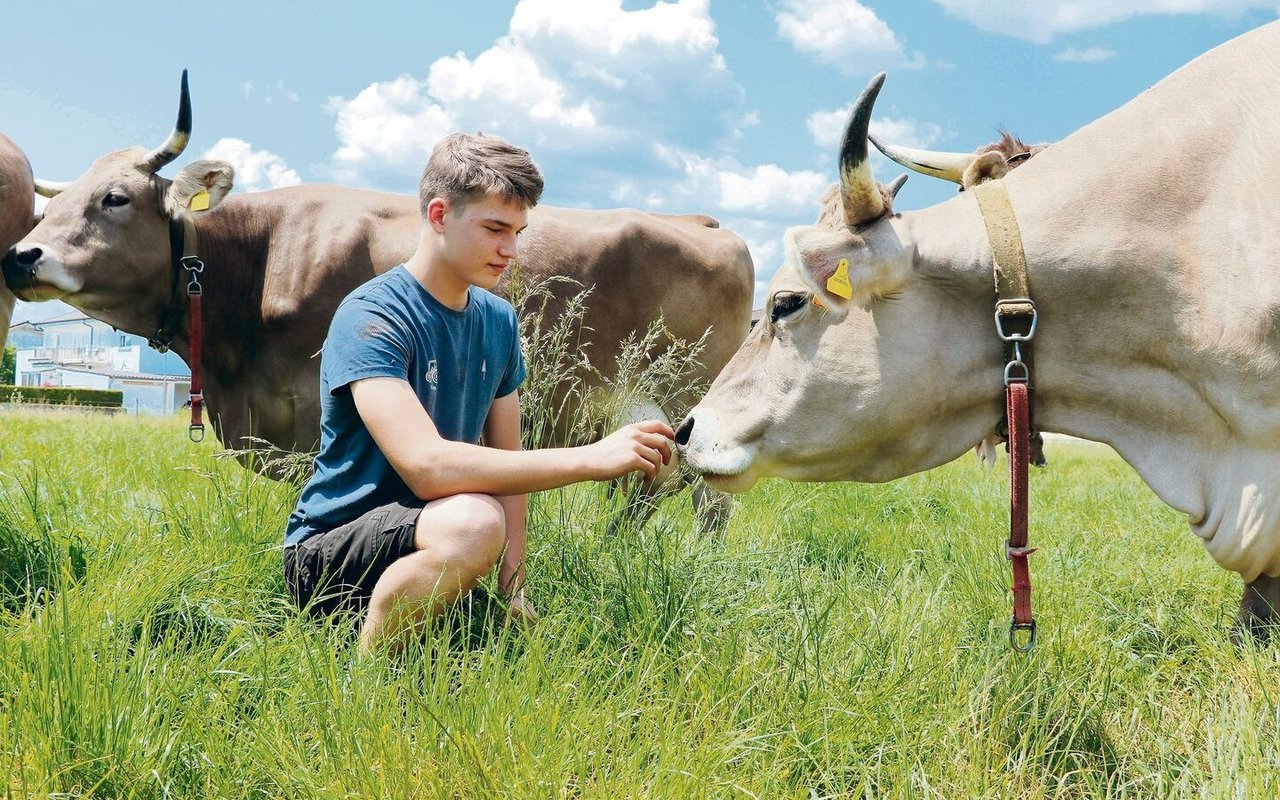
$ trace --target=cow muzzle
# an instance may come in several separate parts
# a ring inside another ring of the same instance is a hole
[[[35,281],[39,262],[43,255],[43,251],[37,247],[22,248],[15,246],[9,249],[0,264],[0,268],[3,272],[5,283],[15,292],[32,285]]]
[[[78,289],[69,278],[56,258],[50,257],[48,250],[40,245],[19,243],[9,249],[0,263],[5,283],[15,295],[24,300],[47,300],[73,293]]]
[[[687,465],[701,475],[713,489],[729,492],[741,492],[753,487],[758,477],[752,472],[756,448],[754,444],[739,444],[723,440],[717,433],[716,419],[714,413],[699,413],[696,408],[677,427],[675,440],[678,452]]]

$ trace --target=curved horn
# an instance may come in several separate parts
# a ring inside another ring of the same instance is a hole
[[[873,104],[885,79],[885,73],[880,73],[874,77],[863,91],[854,105],[844,132],[839,164],[841,194],[846,225],[854,226],[880,216],[884,210],[884,200],[871,172],[867,156],[867,137]]]
[[[901,165],[919,173],[947,180],[961,185],[965,171],[973,162],[977,156],[973,154],[933,151],[883,144],[872,135],[869,139],[881,153]]]
[[[48,198],[52,198],[59,194],[71,186],[72,182],[47,181],[35,177],[34,182],[34,190],[36,194]]]
[[[891,199],[895,197],[907,181],[909,177],[908,173],[903,173],[893,180],[888,186],[888,192]]]
[[[174,130],[164,144],[147,154],[143,163],[153,173],[157,171],[178,157],[186,147],[190,137],[192,127],[191,108],[187,72],[184,68],[181,79],[180,101],[177,122]]]

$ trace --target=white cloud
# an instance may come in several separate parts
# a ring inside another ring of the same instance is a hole
[[[365,182],[380,172],[419,170],[435,141],[451,130],[479,130],[504,137],[531,150],[541,162],[554,154],[572,155],[578,165],[622,151],[644,152],[656,140],[700,147],[735,139],[741,126],[752,124],[753,117],[742,108],[744,93],[724,65],[707,0],[677,0],[634,11],[623,10],[622,0],[519,0],[505,35],[475,56],[460,52],[430,63],[424,78],[408,75],[370,85],[353,98],[331,98],[327,107],[335,116],[339,146],[330,164],[337,178],[350,182]]]
[[[744,215],[763,214],[775,218],[815,216],[820,195],[831,182],[830,177],[808,170],[791,172],[773,164],[746,166],[731,158],[712,159],[664,145],[655,145],[658,160],[679,174],[674,180],[663,178],[658,189],[642,186],[632,181],[621,184],[614,193],[613,200],[656,211],[679,211],[691,209],[708,209],[714,213],[727,212]]]
[[[248,142],[235,138],[222,138],[203,154],[202,158],[227,161],[235,168],[235,187],[243,191],[257,191],[301,184],[301,179],[297,172],[289,167],[282,157],[265,150],[254,150]]]
[[[332,158],[338,179],[348,182],[360,182],[362,171],[371,165],[401,170],[420,170],[435,143],[456,127],[448,111],[426,96],[423,84],[407,74],[392,80],[369,85],[353,99],[331,98],[327,110],[337,115],[336,130],[341,145]]]
[[[543,74],[541,65],[528,51],[518,47],[494,47],[484,52],[473,61],[461,54],[437,60],[431,67],[426,86],[427,92],[444,106],[458,109],[482,128],[496,129],[529,121],[547,136],[554,132],[565,133],[575,130],[589,131],[599,126],[589,102],[573,102],[567,85]]]
[[[952,14],[969,22],[980,29],[1044,44],[1059,34],[1096,28],[1143,15],[1216,14],[1231,14],[1253,9],[1276,10],[1275,0],[933,0]]]
[[[261,91],[252,79],[243,82],[240,87],[245,98],[249,99],[256,95],[261,96],[262,102],[267,105],[273,105],[278,98],[290,103],[297,103],[301,100],[299,94],[287,87],[282,79],[278,79],[273,85],[269,84]]]
[[[936,123],[886,117],[872,117],[871,132],[884,141],[899,145],[921,148],[930,147],[943,138],[943,129]],[[824,151],[834,151],[839,146],[852,106],[827,111],[819,110],[811,114],[806,122],[806,126],[816,145]]]
[[[870,127],[872,133],[886,142],[918,148],[930,148],[944,137],[944,132],[940,125],[932,122],[884,117],[873,117]]]
[[[1067,49],[1055,55],[1053,59],[1066,62],[1081,62],[1088,63],[1105,61],[1117,55],[1114,51],[1099,47],[1092,47],[1082,50],[1069,46]]]
[[[755,285],[753,295],[753,307],[758,307],[764,304],[767,286],[781,265],[784,257],[783,236],[790,224],[756,219],[727,217],[721,220],[723,226],[737,233],[746,243],[751,254],[755,269]],[[816,216],[816,202],[811,213],[803,222],[811,222]]]
[[[847,75],[860,75],[869,68],[882,68],[892,66],[918,68],[924,66],[925,58],[919,53],[907,58],[901,39],[871,9],[854,0],[783,0],[781,9],[775,16],[779,35],[791,43],[797,50],[813,55],[818,61],[834,66]]]

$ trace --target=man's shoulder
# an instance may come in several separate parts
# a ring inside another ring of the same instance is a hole
[[[510,302],[492,292],[476,286],[472,286],[470,291],[471,295],[471,301],[475,303],[480,311],[486,315],[507,318],[514,320],[516,315],[515,309]]]
[[[406,294],[397,270],[393,269],[375,276],[353,289],[343,298],[335,312],[335,319],[346,319],[371,314],[377,317],[386,317],[396,309],[404,305]]]
[[[398,295],[403,293],[403,281],[401,277],[402,269],[396,267],[374,276],[356,287],[346,295],[342,302],[344,304],[354,301],[376,299],[392,295]]]

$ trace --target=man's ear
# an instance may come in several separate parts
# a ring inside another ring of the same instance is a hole
[[[899,289],[906,279],[893,261],[881,261],[863,238],[847,229],[828,231],[802,227],[789,230],[786,235],[788,260],[825,306],[838,310],[846,310],[853,303],[864,308],[877,298]]]
[[[210,210],[218,205],[232,188],[234,177],[234,168],[227,162],[207,160],[198,160],[184,167],[175,177],[166,195],[166,209],[171,216],[178,212],[197,214]]]
[[[442,231],[444,216],[448,213],[449,209],[448,203],[444,198],[438,197],[434,197],[428,204],[426,210],[426,222],[438,233]]]

